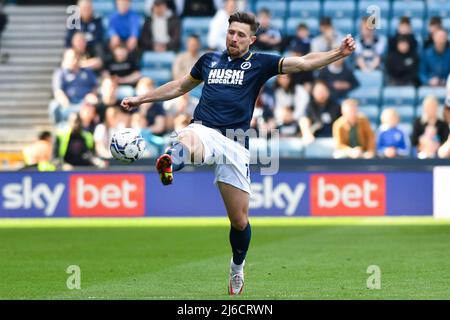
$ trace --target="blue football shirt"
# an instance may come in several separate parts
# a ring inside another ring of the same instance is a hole
[[[190,76],[196,81],[203,81],[204,85],[201,97],[193,115],[193,122],[200,122],[204,125],[219,130],[226,136],[226,129],[241,129],[245,131],[249,129],[256,100],[262,85],[271,77],[281,73],[282,64],[284,58],[278,55],[271,54],[247,52],[243,57],[232,59],[226,50],[222,52],[208,52],[201,56],[190,72]]]

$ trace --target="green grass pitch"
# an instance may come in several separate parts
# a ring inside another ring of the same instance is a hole
[[[228,234],[229,227],[226,218],[145,218],[141,219],[54,219],[0,220],[0,299],[231,299],[226,294],[230,253]],[[390,218],[252,218],[253,236],[246,267],[246,283],[243,296],[233,299],[450,299],[450,222],[424,218]],[[71,265],[79,265],[81,272],[81,290],[69,290],[66,285],[67,277],[66,268]],[[367,289],[367,280],[371,275],[366,272],[369,265],[377,265],[381,272],[381,289]]]

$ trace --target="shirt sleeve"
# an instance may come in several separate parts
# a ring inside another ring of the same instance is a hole
[[[203,65],[205,62],[206,57],[207,59],[208,53],[207,53],[203,55],[199,58],[199,59],[195,64],[191,70],[190,75],[194,80],[199,81],[204,81],[202,73],[203,69]]]
[[[282,66],[284,58],[279,55],[271,54],[260,54],[261,58],[261,61],[263,72],[264,81],[266,81],[273,76],[277,75],[282,73]]]

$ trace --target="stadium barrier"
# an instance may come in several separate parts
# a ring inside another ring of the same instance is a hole
[[[214,178],[211,169],[191,172],[182,172],[176,176],[176,184],[165,187],[160,184],[157,173],[147,171],[93,172],[53,172],[49,173],[29,172],[0,172],[0,218],[13,217],[145,217],[204,216],[225,216],[225,211],[218,190],[212,186]],[[345,171],[325,170],[292,171],[284,169],[274,176],[263,176],[255,171],[252,175],[252,195],[250,205],[251,216],[407,216],[432,215],[435,205],[442,217],[450,214],[448,186],[443,189],[441,185],[447,185],[450,180],[450,167],[432,170],[376,171],[353,169]],[[433,188],[438,191],[433,195]]]

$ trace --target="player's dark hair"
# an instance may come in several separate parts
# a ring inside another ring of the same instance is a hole
[[[255,15],[251,13],[243,12],[236,12],[230,16],[229,20],[228,21],[230,25],[233,22],[237,22],[247,24],[249,25],[251,30],[252,34],[255,34],[259,26],[259,23],[258,23]]]

